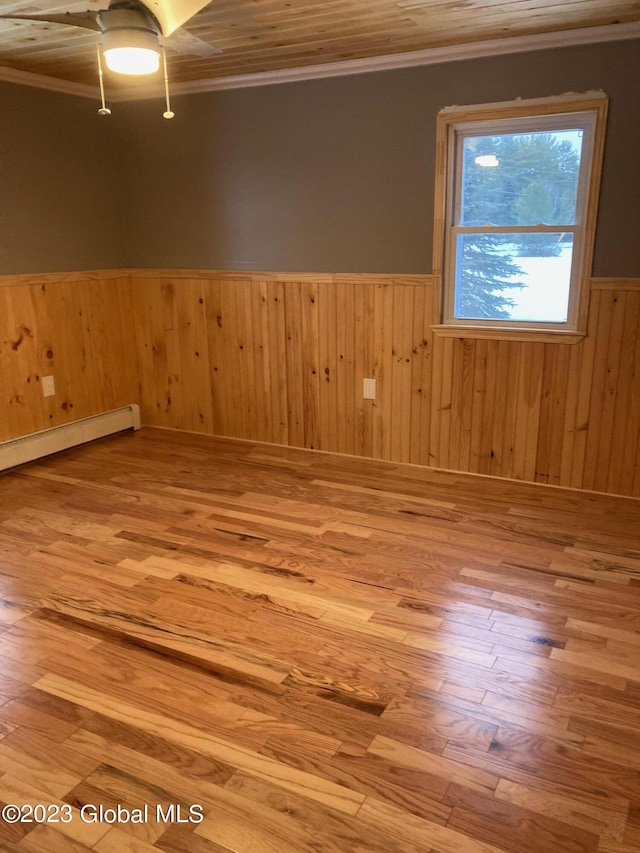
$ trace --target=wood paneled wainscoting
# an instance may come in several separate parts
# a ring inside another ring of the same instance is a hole
[[[144,424],[211,434],[635,496],[640,495],[640,279],[593,279],[588,336],[578,344],[505,341],[435,337],[430,329],[437,317],[437,279],[428,276],[332,275],[124,270],[0,278],[0,440],[5,440],[139,401]],[[42,375],[55,376],[57,396],[44,399],[40,382]],[[377,400],[362,399],[362,378],[377,379]]]
[[[593,279],[587,338],[578,344],[505,341],[434,337],[430,327],[437,319],[437,278],[422,276],[355,275],[351,276],[155,271],[133,271],[131,276],[141,379],[143,420],[146,424],[477,473],[640,497],[640,279]],[[375,401],[362,400],[362,377],[377,378],[379,395]]]
[[[0,278],[0,442],[97,414],[126,404],[137,403],[139,398],[139,383],[131,304],[131,287],[128,271],[8,276]],[[44,398],[41,384],[42,376],[54,375],[56,396]]]

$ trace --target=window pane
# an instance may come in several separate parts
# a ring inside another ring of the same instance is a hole
[[[566,130],[465,137],[463,141],[461,224],[467,226],[498,225],[575,225],[578,178],[583,138],[583,129]]]
[[[573,244],[573,235],[558,232],[529,234],[470,234],[458,235],[456,264],[455,317],[459,319],[483,319],[567,323]]]

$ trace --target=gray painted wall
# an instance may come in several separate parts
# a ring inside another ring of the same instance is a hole
[[[0,274],[34,273],[122,267],[130,264],[125,242],[127,230],[121,214],[122,178],[120,142],[115,129],[96,114],[97,105],[88,100],[9,84],[0,84]]]
[[[427,273],[431,271],[435,122],[438,110],[446,105],[488,102],[602,89],[611,97],[610,114],[594,272],[603,276],[640,276],[640,84],[639,41],[553,50],[348,77],[190,96],[175,99],[176,118],[171,124],[162,120],[160,103],[127,104],[122,120],[128,141],[129,209],[136,237],[131,259],[136,266],[359,272]]]
[[[640,84],[639,41],[596,45],[307,82],[175,98],[176,120],[165,122],[160,100],[115,105],[111,119],[99,119],[92,101],[0,83],[0,274],[116,267],[223,268],[295,271],[430,273],[431,267],[435,123],[438,110],[445,105],[479,103],[603,88],[611,102],[594,272],[602,276],[640,276]]]

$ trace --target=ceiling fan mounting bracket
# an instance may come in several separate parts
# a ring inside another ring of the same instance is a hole
[[[147,7],[140,3],[130,3],[126,2],[112,3],[107,10],[99,11],[96,16],[101,33],[109,33],[119,30],[140,30],[152,33],[157,36],[163,34],[159,21]]]

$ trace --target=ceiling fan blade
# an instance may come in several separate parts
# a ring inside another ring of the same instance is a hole
[[[157,19],[160,24],[163,35],[168,37],[210,3],[210,0],[140,0]]]
[[[159,39],[160,44],[168,49],[182,54],[200,57],[208,57],[221,54],[222,50],[193,35],[183,28],[179,28],[169,37],[160,36]]]
[[[15,15],[0,15],[0,20],[11,20],[61,24],[69,25],[97,31],[101,31],[97,21],[96,12],[92,11],[86,12],[53,14]]]

